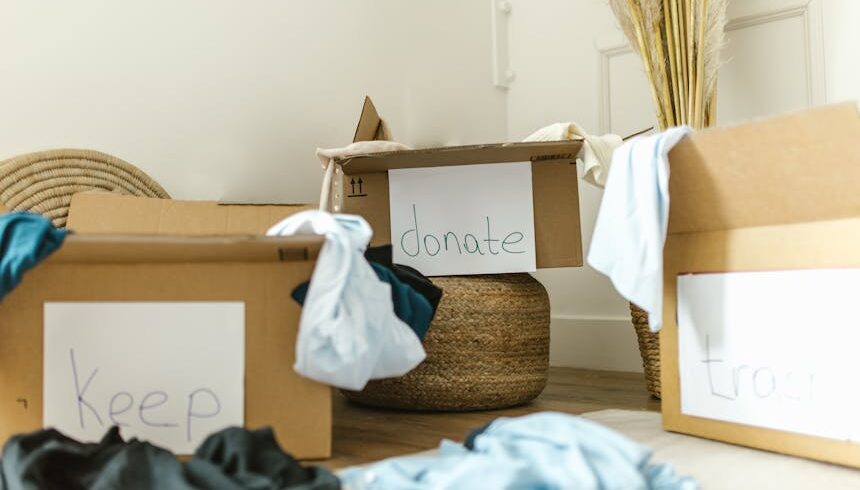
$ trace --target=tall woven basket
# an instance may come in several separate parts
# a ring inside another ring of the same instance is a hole
[[[539,395],[546,385],[549,359],[549,302],[545,288],[527,273],[433,278],[433,282],[443,289],[443,296],[424,342],[427,358],[421,365],[403,377],[372,381],[360,392],[344,391],[345,396],[353,401],[370,406],[416,410],[461,411],[501,408],[526,403]]]
[[[661,386],[660,345],[659,334],[650,331],[647,312],[630,302],[630,310],[632,322],[637,335],[640,353],[642,360],[647,389],[654,398],[661,398]]]

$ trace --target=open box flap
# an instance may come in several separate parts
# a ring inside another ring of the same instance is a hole
[[[370,98],[366,95],[362,110],[354,136],[353,142],[379,140],[387,140],[382,120]]]
[[[396,169],[491,163],[498,163],[549,160],[574,160],[582,145],[582,138],[573,140],[540,142],[521,142],[452,146],[383,152],[351,156],[337,160],[346,175],[353,175],[380,172]],[[387,140],[383,122],[370,98],[366,96],[353,141]]]
[[[60,263],[149,263],[190,262],[274,262],[314,260],[323,244],[323,238],[319,236],[272,237],[256,236],[228,236],[194,237],[135,235],[81,235],[71,234],[66,239],[60,249],[49,257],[48,261]]]
[[[339,161],[346,175],[380,172],[394,169],[476,164],[552,160],[574,160],[581,147],[582,140],[565,141],[484,144],[395,151],[352,156]]]
[[[731,127],[710,129],[691,135],[680,142],[670,153],[670,203],[669,233],[674,234],[743,228],[847,218],[860,216],[860,116],[855,103],[845,103]]]

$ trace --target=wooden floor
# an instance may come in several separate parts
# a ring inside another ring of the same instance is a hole
[[[375,461],[393,456],[417,452],[437,447],[442,438],[462,441],[470,431],[500,416],[516,416],[541,411],[557,411],[575,414],[611,408],[638,410],[659,410],[661,404],[647,393],[642,374],[584,370],[569,368],[551,368],[548,385],[542,395],[528,405],[502,410],[461,413],[433,413],[407,412],[365,408],[348,402],[338,393],[334,397],[333,459],[318,463],[333,469]]]

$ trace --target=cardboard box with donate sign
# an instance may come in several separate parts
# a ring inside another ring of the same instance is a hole
[[[443,176],[447,168],[486,164],[525,163],[530,167],[530,182],[521,182],[531,194],[529,204],[533,218],[533,230],[523,230],[533,241],[535,268],[577,267],[582,265],[582,244],[580,230],[578,182],[575,158],[582,145],[582,140],[492,144],[430,148],[358,155],[336,160],[340,173],[332,181],[329,208],[363,216],[374,230],[372,245],[393,244],[396,253],[402,237],[392,235],[392,203],[389,186],[389,171],[413,169],[432,169],[435,176]],[[510,230],[493,228],[506,217],[503,213],[490,222],[493,205],[492,201],[485,209],[459,209],[440,217],[442,221],[458,219],[471,220],[473,241],[463,241],[467,230],[443,230],[435,233],[413,232],[413,228],[402,230],[399,235],[407,233],[410,240],[419,239],[413,250],[426,244],[435,252],[437,245],[442,249],[437,258],[442,260],[446,251],[454,251],[456,242],[464,255],[468,248],[487,257],[500,250],[507,236],[512,244],[520,236],[511,236]],[[382,120],[370,99],[366,98],[353,141],[383,140]],[[429,189],[433,193],[423,211],[431,212],[433,208],[444,206],[449,197],[449,188]],[[489,180],[471,188],[476,192],[487,192],[494,182]],[[506,195],[498,194],[494,203],[505,203]],[[427,275],[437,275],[418,264],[414,265]],[[455,264],[452,274],[473,273],[466,270],[457,273]],[[445,231],[451,239],[446,243]],[[474,216],[459,216],[472,212]]]
[[[226,425],[273,426],[281,447],[301,459],[324,458],[331,455],[331,388],[298,376],[292,369],[300,308],[289,296],[296,286],[310,278],[323,239],[317,237],[280,238],[260,236],[271,225],[305,206],[226,206],[211,202],[189,202],[129,197],[105,193],[85,193],[74,196],[67,225],[74,232],[54,255],[25,275],[22,284],[0,303],[0,327],[4,340],[0,345],[0,440],[49,425],[75,437],[95,441],[112,425],[121,425],[124,437],[137,436],[186,455],[208,434]]]

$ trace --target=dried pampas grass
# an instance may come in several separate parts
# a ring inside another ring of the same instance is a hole
[[[609,0],[610,5],[624,33],[632,46],[639,54],[649,81],[658,121],[662,129],[683,124],[699,128],[711,125],[715,119],[716,76],[720,65],[720,53],[724,43],[724,33],[727,0]]]

